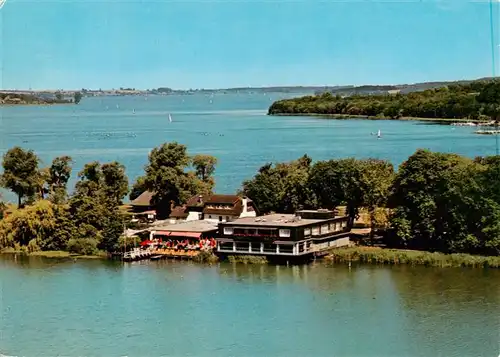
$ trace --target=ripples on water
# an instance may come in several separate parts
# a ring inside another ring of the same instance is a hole
[[[165,142],[176,141],[187,145],[190,152],[216,155],[220,161],[216,172],[217,192],[228,193],[236,191],[244,180],[252,177],[263,163],[295,159],[306,153],[315,160],[345,157],[371,157],[387,159],[398,165],[418,148],[426,148],[446,152],[455,152],[471,156],[494,154],[495,144],[493,137],[473,135],[474,128],[441,126],[402,121],[331,120],[322,118],[290,117],[270,117],[265,115],[268,107],[273,100],[291,95],[275,94],[264,95],[250,94],[208,96],[203,95],[181,96],[150,96],[147,101],[142,97],[106,97],[84,98],[80,105],[54,106],[18,106],[0,107],[0,154],[16,145],[34,149],[41,157],[46,166],[57,155],[71,155],[75,162],[74,172],[78,172],[85,163],[95,160],[104,162],[117,160],[126,165],[128,174],[131,180],[142,174],[150,149]],[[383,138],[379,140],[369,134],[378,130],[382,131]],[[172,114],[173,122],[169,123],[167,114]],[[70,187],[74,185],[76,178],[74,173]]]
[[[500,328],[499,271],[364,266],[349,268],[342,266],[328,267],[318,264],[291,267],[238,265],[224,264],[209,266],[169,261],[123,264],[103,261],[61,261],[36,258],[14,260],[10,257],[0,257],[0,274],[3,293],[1,306],[0,345],[4,353],[27,356],[235,356],[495,356],[498,352],[498,332]]]

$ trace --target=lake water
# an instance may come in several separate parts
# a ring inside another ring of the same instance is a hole
[[[1,299],[0,304],[0,354],[31,357],[56,356],[128,356],[132,357],[163,356],[392,356],[495,357],[499,355],[500,307],[500,271],[395,267],[357,266],[349,268],[343,265],[327,267],[319,263],[302,266],[260,266],[223,264],[210,266],[170,261],[125,264],[107,261],[64,261],[9,256],[0,256]]]
[[[86,98],[78,105],[42,106],[20,106],[0,107],[0,154],[17,145],[35,150],[47,166],[55,156],[68,155],[73,156],[75,173],[69,187],[74,185],[76,174],[85,163],[95,160],[103,162],[117,160],[126,165],[128,175],[131,180],[142,174],[150,149],[170,140],[186,144],[190,153],[208,153],[219,159],[216,175],[218,193],[233,193],[265,163],[295,159],[306,153],[315,160],[348,157],[366,158],[370,157],[387,159],[398,165],[418,148],[425,148],[445,152],[454,152],[470,156],[495,154],[495,137],[473,134],[474,128],[433,125],[416,122],[352,120],[331,120],[303,117],[270,117],[265,114],[272,101],[291,95],[289,94],[233,94],[176,96],[124,97],[104,97]],[[380,141],[370,134],[380,129],[383,137]],[[168,113],[172,115],[173,123],[168,122]],[[8,199],[13,199],[12,194],[7,194]]]

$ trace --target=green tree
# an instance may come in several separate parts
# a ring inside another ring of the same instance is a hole
[[[396,237],[406,246],[413,248],[446,252],[490,253],[500,251],[499,237],[500,229],[498,222],[500,215],[500,205],[488,194],[488,190],[481,180],[485,172],[485,167],[481,164],[455,154],[434,153],[423,150],[419,150],[401,165],[395,180],[393,191],[390,201],[391,206],[395,207],[392,222]]]
[[[47,182],[49,186],[49,190],[51,199],[54,203],[61,203],[65,201],[67,196],[67,184],[70,178],[72,171],[72,158],[68,156],[64,156],[60,157],[57,157],[53,160],[48,173],[48,178]]]
[[[161,218],[166,218],[170,213],[172,203],[178,205],[185,202],[191,196],[205,192],[206,186],[198,179],[194,173],[187,170],[191,160],[184,145],[173,142],[171,143],[166,143],[152,150],[149,155],[149,161],[145,168],[145,177],[144,181],[146,189],[154,193],[153,201],[157,211],[157,215]]]
[[[215,171],[215,168],[218,160],[214,157],[209,155],[204,155],[200,154],[196,155],[192,158],[192,164],[199,179],[205,182],[209,181]]]
[[[370,159],[366,160],[361,160],[362,170],[360,181],[363,194],[362,202],[363,206],[367,208],[369,213],[371,226],[371,237],[373,237],[374,230],[374,226],[376,219],[376,209],[379,207],[385,207],[392,185],[394,178],[394,166],[389,162],[384,160],[374,159]]]
[[[101,239],[98,246],[101,249],[109,253],[119,250],[119,240],[122,235],[124,231],[124,226],[125,222],[124,217],[119,211],[118,208],[114,208],[106,217],[106,220],[104,228],[101,234]]]
[[[40,176],[38,168],[39,160],[38,156],[31,150],[25,150],[19,147],[14,147],[6,152],[3,157],[3,173],[1,176],[1,182],[3,187],[8,189],[15,193],[18,197],[18,206],[22,207],[24,203],[23,199],[29,199],[34,197],[39,190]]]
[[[128,179],[125,172],[125,166],[115,161],[110,163],[103,164],[101,167],[104,189],[104,193],[109,199],[113,200],[113,204],[118,205],[122,204],[123,198],[127,195],[128,191]]]
[[[66,227],[62,226],[58,226],[56,216],[60,212],[50,201],[41,200],[34,203],[34,204],[25,208],[16,210],[0,223],[0,245],[4,246],[12,246],[16,243],[22,246],[27,246],[29,245],[46,250],[51,249],[65,249],[65,242],[53,241],[53,236],[58,234]]]
[[[79,104],[81,102],[82,98],[83,97],[81,92],[75,92],[74,95],[74,102],[75,104]]]
[[[341,160],[331,160],[316,163],[312,168],[310,178],[310,186],[315,195],[319,205],[324,208],[335,209],[338,205],[345,204],[347,212],[350,218],[349,223],[351,227],[355,221],[359,216],[359,210],[365,203],[365,195],[363,181],[364,168],[360,160],[352,159],[343,159]]]
[[[311,162],[312,161],[306,154],[303,157],[297,160],[286,163],[279,163],[274,166],[270,163],[265,165],[260,168],[258,173],[250,180],[245,181],[243,184],[242,192],[253,200],[261,212],[267,213],[273,211],[285,213],[292,213],[301,208],[314,207],[314,203],[308,182]]]
[[[72,251],[79,252],[89,252],[99,248],[111,252],[116,248],[116,243],[123,232],[123,218],[119,211],[119,204],[128,191],[128,183],[123,165],[115,162],[101,165],[97,162],[92,162],[85,165],[79,175],[79,180],[76,185],[75,191],[69,202],[71,215],[77,228],[75,239],[68,243]]]

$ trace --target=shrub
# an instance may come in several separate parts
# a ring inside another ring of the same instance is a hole
[[[69,240],[67,246],[67,250],[72,253],[83,255],[95,255],[97,252],[98,241],[92,238],[73,238]]]

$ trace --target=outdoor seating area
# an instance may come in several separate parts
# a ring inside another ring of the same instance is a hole
[[[213,251],[216,247],[216,241],[214,238],[190,239],[170,239],[164,240],[160,238],[159,239],[147,240],[141,242],[141,251],[147,251],[152,253],[155,257],[162,256],[175,258],[176,257],[186,257],[191,258],[197,256],[200,251]]]
[[[201,251],[209,251],[213,250],[216,246],[216,242],[213,238],[211,239],[189,240],[190,239],[182,240],[168,240],[163,242],[158,248],[156,252],[158,254],[162,254],[176,256],[195,256]]]

